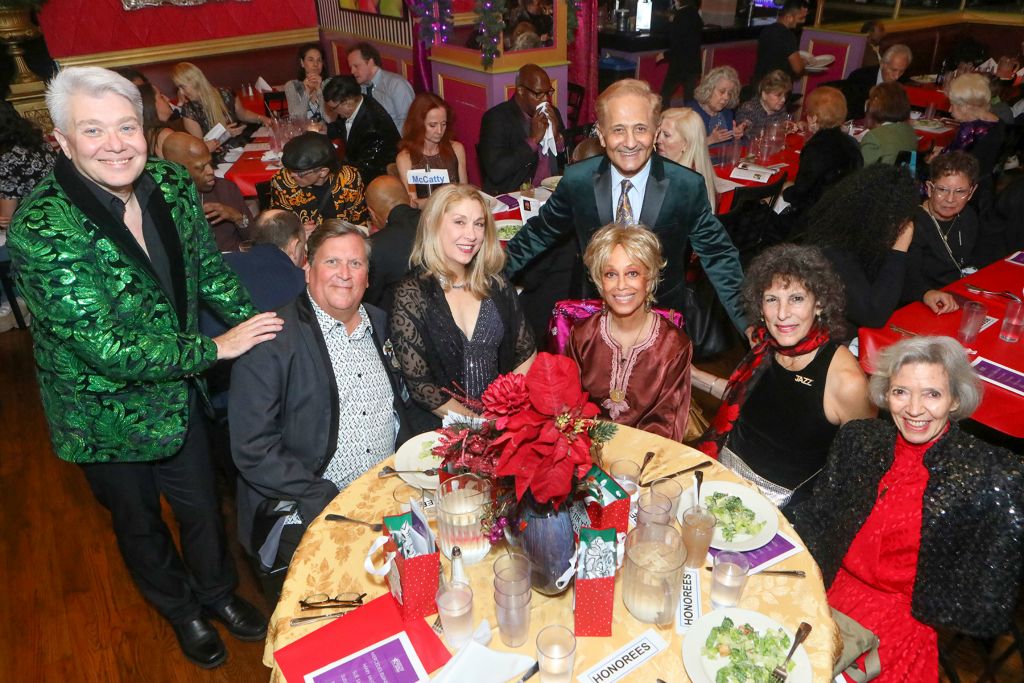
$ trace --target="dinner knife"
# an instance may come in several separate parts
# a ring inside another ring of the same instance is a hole
[[[517,681],[516,683],[524,683],[538,673],[539,669],[539,661],[535,661]]]
[[[768,569],[753,573],[749,575],[763,574],[768,575],[789,576],[799,578],[805,578],[807,573],[803,570],[775,570]],[[709,566],[705,566],[705,570],[709,571],[713,571],[713,568]]]
[[[700,469],[711,466],[713,462],[709,460],[667,475],[657,477],[651,481],[640,484],[641,487],[650,487],[654,481],[661,479],[667,479],[672,478]]]

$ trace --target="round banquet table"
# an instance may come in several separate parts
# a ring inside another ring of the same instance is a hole
[[[317,622],[291,627],[288,620],[309,614],[300,611],[299,600],[315,593],[367,592],[367,601],[389,592],[384,579],[369,575],[362,566],[367,550],[377,534],[360,524],[325,522],[323,514],[336,513],[378,522],[383,515],[396,513],[392,492],[402,482],[396,477],[378,479],[380,467],[391,463],[391,457],[345,488],[309,526],[295,553],[278,603],[270,621],[262,662],[272,669],[271,682],[285,681],[272,656],[274,651],[330,622]],[[842,645],[827,604],[820,571],[806,549],[771,568],[776,569],[801,569],[807,572],[806,579],[752,574],[738,606],[765,614],[793,632],[803,620],[814,628],[804,645],[812,665],[814,681],[828,681]],[[552,598],[533,592],[530,635],[522,648],[508,648],[500,641],[492,595],[492,564],[498,549],[494,549],[483,561],[467,567],[474,593],[474,615],[477,622],[486,617],[492,626],[491,649],[512,650],[534,657],[537,632],[545,625],[560,624],[573,629],[572,589]],[[603,459],[606,464],[622,458],[640,461],[648,450],[657,453],[645,472],[645,481],[706,460],[704,455],[677,442],[621,425],[614,439],[603,446]],[[578,675],[618,648],[654,626],[636,621],[621,602],[621,569],[616,582],[612,637],[578,639],[574,674]],[[658,678],[674,683],[689,682],[681,658],[682,635],[676,634],[674,627],[656,631],[670,646],[630,675],[630,680],[652,681]],[[705,469],[705,480],[743,481],[717,463]],[[705,614],[710,613],[710,572],[701,574],[701,603]],[[779,512],[779,530],[794,539],[798,538],[788,521]],[[691,484],[690,474],[680,478],[685,490]]]

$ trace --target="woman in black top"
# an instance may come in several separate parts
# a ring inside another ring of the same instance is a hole
[[[723,404],[699,448],[754,484],[780,508],[809,494],[814,478],[823,467],[833,436],[840,425],[850,420],[874,416],[877,412],[868,400],[867,381],[854,356],[838,342],[843,326],[843,286],[818,248],[783,244],[769,248],[753,260],[744,281],[742,296],[749,320],[759,320],[752,334],[753,348],[723,388],[721,379],[693,368],[693,384],[723,398]]]
[[[915,233],[913,217],[917,208],[917,186],[906,169],[886,164],[873,164],[848,176],[832,187],[808,213],[806,220],[805,242],[822,249],[845,287],[846,316],[854,335],[858,327],[882,327],[901,303],[908,270],[908,251]],[[938,314],[957,310],[958,306],[953,296],[935,289],[925,289],[916,297]]]
[[[498,375],[513,371],[525,373],[535,357],[535,341],[521,311],[515,289],[504,274],[505,256],[497,237],[494,220],[480,191],[470,185],[447,185],[434,192],[423,211],[410,261],[413,270],[396,286],[391,322],[392,343],[414,402],[434,415],[431,424],[419,425],[425,429],[435,429],[449,412],[475,416],[482,393]]]

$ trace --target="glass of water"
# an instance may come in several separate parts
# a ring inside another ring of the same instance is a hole
[[[1001,340],[1012,343],[1018,342],[1024,327],[1024,304],[1017,301],[1009,301],[1006,306],[1002,326],[999,336]]]
[[[742,553],[729,551],[721,551],[715,557],[712,575],[711,598],[712,603],[715,608],[735,607],[739,603],[747,578],[750,566],[748,561]]]
[[[451,648],[457,649],[467,643],[472,636],[474,624],[473,613],[473,591],[467,584],[460,582],[450,582],[441,586],[436,593],[436,602],[443,629],[445,640]]]
[[[573,671],[576,646],[576,638],[569,629],[562,626],[553,625],[546,627],[539,632],[536,643],[540,678],[541,683],[571,683]]]

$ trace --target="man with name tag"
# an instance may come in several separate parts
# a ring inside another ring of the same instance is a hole
[[[414,98],[414,92],[410,83],[402,75],[383,70],[381,66],[381,56],[377,48],[367,42],[360,42],[348,50],[347,58],[351,73],[362,87],[364,94],[380,103],[391,116],[398,131],[403,133],[403,126],[410,106]]]
[[[594,291],[585,285],[579,257],[598,228],[613,222],[629,225],[646,225],[661,239],[667,263],[655,297],[659,306],[683,311],[687,247],[691,244],[732,322],[741,332],[747,325],[740,302],[740,286],[743,277],[738,252],[710,207],[702,176],[653,153],[661,98],[643,81],[628,79],[611,84],[597,99],[598,133],[607,153],[569,166],[555,191],[539,211],[507,245],[508,273],[516,275],[568,233],[574,233],[577,245],[576,273],[569,295],[576,299]]]
[[[285,143],[282,155],[283,169],[277,172],[271,181],[271,207],[293,211],[299,216],[309,234],[326,219],[337,218],[359,225],[365,225],[369,219],[364,197],[364,185],[357,168],[340,163],[334,146],[326,135],[314,132],[306,132]]]

